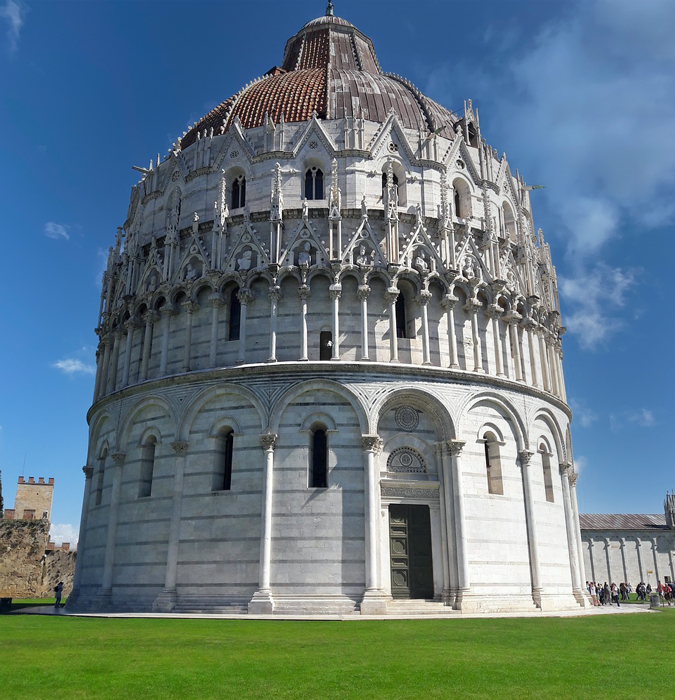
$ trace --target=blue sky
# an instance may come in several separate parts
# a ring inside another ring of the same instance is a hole
[[[568,395],[575,413],[573,437],[581,512],[661,512],[665,490],[675,488],[671,454],[674,325],[666,314],[674,265],[675,205],[675,3],[669,0],[623,0],[545,1],[335,0],[335,11],[372,38],[383,69],[406,76],[424,92],[454,111],[469,97],[480,111],[482,135],[531,183],[547,186],[532,193],[535,222],[550,243],[559,278],[563,318],[569,330],[563,346]],[[10,506],[25,459],[25,475],[56,477],[53,521],[66,539],[79,522],[87,437],[86,414],[91,402],[97,314],[104,254],[126,216],[130,187],[138,180],[131,168],[164,153],[189,124],[281,60],[285,41],[310,19],[325,12],[323,0],[184,2],[161,0],[0,0],[0,229],[3,251],[0,371],[0,458],[6,506]]]

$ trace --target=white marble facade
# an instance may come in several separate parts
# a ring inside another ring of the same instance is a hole
[[[132,193],[128,216],[111,249],[101,297],[95,397],[89,413],[90,440],[73,608],[386,613],[391,607],[390,505],[415,504],[429,510],[434,600],[461,611],[559,609],[585,606],[583,561],[561,353],[562,328],[550,250],[533,227],[528,187],[481,137],[478,116],[469,101],[462,116],[450,118],[445,131],[406,128],[393,109],[381,123],[362,118],[322,119],[316,114],[302,121],[244,128],[238,117],[221,133],[205,129],[191,145],[177,144],[165,159],[151,164]],[[327,484],[310,487],[316,430],[327,436]],[[324,184],[307,199],[306,181],[319,170]],[[227,449],[232,481],[223,489],[219,473]]]

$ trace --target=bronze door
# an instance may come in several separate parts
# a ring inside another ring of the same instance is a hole
[[[396,598],[417,599],[433,599],[433,571],[429,507],[414,505],[393,505],[389,507],[390,517],[390,551],[392,596]]]

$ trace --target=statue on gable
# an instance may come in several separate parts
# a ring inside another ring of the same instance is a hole
[[[421,273],[427,273],[429,269],[423,249],[419,248],[418,247],[416,257],[415,255],[413,266]]]
[[[307,266],[311,265],[311,245],[309,241],[307,241],[298,255],[298,265],[301,266],[305,265]]]
[[[237,266],[238,270],[243,271],[247,271],[251,268],[252,262],[252,252],[249,248],[242,253],[242,257],[237,260]]]
[[[188,282],[194,281],[197,277],[197,269],[193,266],[191,262],[186,265],[185,272],[185,281]]]
[[[467,280],[473,279],[477,279],[479,276],[479,267],[473,255],[470,254],[465,257],[464,262],[462,269],[462,274]]]
[[[359,249],[359,253],[356,260],[356,263],[361,266],[368,266],[372,265],[372,252],[368,255],[366,246],[362,244]]]
[[[302,203],[302,218],[304,222],[308,221],[309,217],[309,211],[308,200],[305,198]]]
[[[367,205],[367,203],[365,195],[364,195],[361,202],[361,215],[364,220],[368,218]]]

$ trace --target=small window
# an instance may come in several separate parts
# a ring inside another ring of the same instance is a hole
[[[232,186],[231,207],[233,209],[241,208],[245,206],[246,200],[246,180],[244,176],[240,175],[234,179]]]
[[[406,302],[403,293],[400,291],[397,297],[395,306],[396,314],[396,333],[398,338],[406,338],[407,336],[406,332],[407,328]]]
[[[327,431],[323,428],[316,428],[311,434],[309,458],[310,456],[309,473],[309,486],[315,488],[327,488],[328,445],[327,442]]]
[[[554,496],[552,475],[550,459],[550,456],[546,447],[543,443],[540,447],[540,451],[542,455],[542,462],[544,482],[546,498],[546,502],[554,502]]]
[[[229,429],[220,432],[216,439],[215,458],[215,465],[212,488],[213,491],[227,491],[231,490],[232,465],[233,459],[234,433]]]
[[[332,360],[332,331],[320,331],[320,361]]]
[[[235,288],[230,295],[229,323],[228,334],[228,340],[239,340],[240,336],[241,304],[238,295],[239,289]]]
[[[385,199],[387,186],[387,176],[386,172],[382,174],[382,194],[383,200]],[[397,189],[397,196],[398,194],[398,188],[399,182],[396,174],[393,174],[393,182]]]
[[[460,195],[457,189],[455,189],[454,197],[454,201],[455,213],[458,218],[461,218],[461,210]]]
[[[310,200],[319,200],[324,199],[324,189],[323,174],[322,170],[316,167],[311,167],[306,171],[305,178],[305,199]]]
[[[142,448],[138,497],[141,498],[151,496],[155,457],[156,445],[156,441],[154,437],[150,436]]]
[[[489,494],[503,495],[503,487],[499,449],[499,445],[495,436],[491,433],[486,433],[484,437],[484,446],[488,488]]]

